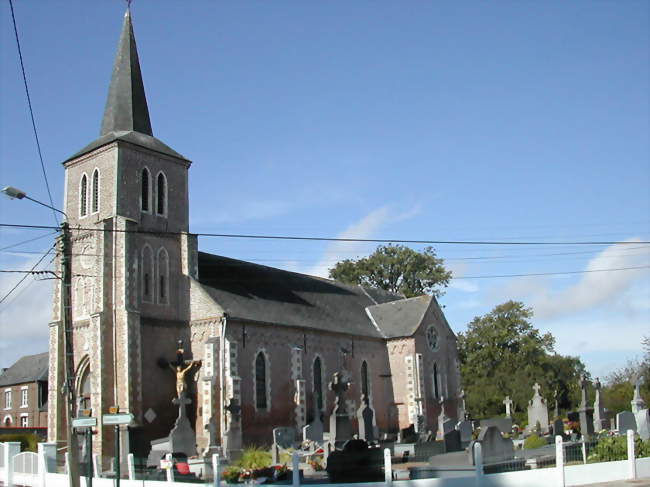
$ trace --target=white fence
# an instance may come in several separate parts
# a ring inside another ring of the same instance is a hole
[[[561,437],[556,437],[556,467],[490,474],[483,474],[481,444],[475,444],[476,467],[456,473],[462,476],[452,477],[410,480],[393,480],[390,450],[385,450],[384,460],[385,482],[342,484],[309,484],[313,487],[322,487],[336,485],[343,487],[378,487],[384,485],[391,487],[516,487],[524,485],[528,487],[570,487],[617,480],[635,480],[641,478],[650,478],[650,458],[635,458],[634,445],[634,433],[630,430],[627,435],[628,460],[567,466],[564,460],[564,449]],[[26,452],[20,453],[20,443],[0,443],[0,482],[6,486],[22,485],[32,487],[67,487],[69,482],[67,475],[54,473],[56,462],[56,448],[54,444],[39,443],[39,454]],[[129,468],[130,479],[121,480],[120,485],[124,487],[187,487],[187,483],[175,482],[170,470],[167,482],[135,480],[133,468]],[[96,477],[92,481],[93,487],[113,487],[115,480]],[[298,455],[294,453],[292,486],[300,486],[300,481],[298,474]],[[212,485],[216,487],[224,487],[229,484],[219,480],[218,476]],[[213,459],[214,470],[219,472],[219,457],[215,455]],[[86,480],[84,476],[80,480],[81,487],[86,487]]]

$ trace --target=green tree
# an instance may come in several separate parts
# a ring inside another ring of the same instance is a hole
[[[536,381],[541,387],[541,394],[545,397],[550,408],[554,407],[553,392],[558,389],[560,406],[568,407],[575,399],[579,375],[586,370],[579,358],[562,356],[554,353],[554,338],[550,333],[542,334],[530,322],[533,312],[521,302],[509,301],[495,307],[490,313],[473,319],[466,332],[458,334],[458,348],[463,384],[467,397],[467,407],[473,415],[479,417],[502,415],[504,410],[503,401],[507,394],[513,400],[515,409],[520,412],[525,411],[528,403],[533,394],[532,386]]]
[[[643,399],[650,404],[650,337],[647,336],[642,338],[643,355],[641,359],[628,360],[626,365],[614,371],[605,378],[605,385],[603,388],[603,394],[605,407],[614,414],[630,409],[634,391],[634,383],[637,376],[642,375],[644,379],[640,388],[640,392]]]
[[[407,297],[429,294],[439,297],[443,294],[442,288],[446,287],[451,277],[451,272],[444,267],[443,259],[437,258],[433,247],[426,247],[421,253],[408,247],[400,245],[382,245],[377,248],[374,253],[367,257],[355,260],[347,259],[337,263],[329,272],[330,278],[348,284],[372,286],[395,293],[400,293]]]

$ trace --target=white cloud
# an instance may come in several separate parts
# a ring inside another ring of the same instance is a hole
[[[413,217],[419,213],[420,208],[416,206],[403,212],[392,212],[389,206],[384,206],[373,211],[354,224],[350,225],[347,229],[337,236],[339,238],[348,238],[363,239],[372,238],[378,230],[386,226],[387,224],[405,220]],[[364,255],[368,254],[368,243],[362,242],[334,242],[327,246],[323,257],[317,264],[305,272],[308,274],[321,277],[328,277],[330,268],[333,267],[333,263],[348,258],[356,252],[360,255]]]
[[[545,319],[586,310],[605,304],[610,303],[641,279],[650,275],[650,269],[641,269],[587,273],[575,284],[559,291],[553,291],[549,289],[539,290],[538,297],[532,301],[536,316]],[[615,244],[605,249],[587,264],[585,271],[598,271],[604,269],[611,269],[637,267],[648,265],[650,257],[650,248],[630,250],[628,244]],[[629,242],[638,242],[640,239],[630,239]]]

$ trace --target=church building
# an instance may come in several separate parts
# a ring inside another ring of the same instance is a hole
[[[292,426],[298,431],[320,414],[326,427],[336,398],[328,386],[337,371],[351,384],[343,397],[353,419],[367,396],[378,434],[394,434],[410,425],[435,432],[442,404],[448,416],[456,418],[460,385],[456,340],[435,298],[427,295],[407,299],[384,291],[346,284],[198,251],[197,237],[189,232],[188,178],[191,161],[153,136],[130,13],[126,11],[99,137],[63,162],[65,173],[64,207],[70,227],[72,279],[71,293],[72,339],[74,355],[76,410],[89,409],[99,421],[93,447],[106,463],[113,450],[113,426],[101,427],[101,417],[113,407],[134,414],[134,423],[128,427],[124,449],[146,457],[151,441],[167,436],[179,411],[171,402],[177,395],[177,375],[170,367],[181,339],[185,358],[196,362],[186,375],[189,420],[196,434],[197,454],[219,447],[228,455],[244,446],[271,444],[273,427]],[[61,283],[57,280],[49,346],[49,441],[66,442],[65,405],[62,391],[65,365],[62,293]]]

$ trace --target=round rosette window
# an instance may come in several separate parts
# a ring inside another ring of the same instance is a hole
[[[438,338],[439,340],[438,334],[434,326],[432,325],[427,328],[426,332],[426,336],[427,342],[431,350],[435,351],[438,347]]]

